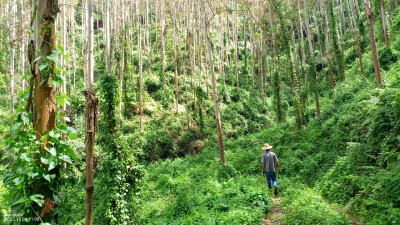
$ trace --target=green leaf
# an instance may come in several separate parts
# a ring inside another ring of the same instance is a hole
[[[50,164],[49,163],[49,160],[42,157],[41,158],[41,162],[46,165]]]
[[[52,161],[51,160],[48,170],[49,171],[55,168],[55,163]]]
[[[53,147],[48,150],[48,151],[51,155],[55,156],[56,154],[56,149]]]
[[[75,151],[73,149],[69,148],[68,150],[67,148],[66,154],[72,158],[72,159],[76,160],[77,158]]]
[[[28,175],[30,178],[33,178],[37,176],[38,175],[40,174],[38,173],[29,172]]]
[[[43,175],[43,178],[49,181],[50,183],[51,181],[51,179],[49,174],[45,175]]]
[[[69,138],[74,139],[78,138],[78,136],[76,134],[72,133],[70,133],[69,136]]]
[[[35,202],[40,206],[42,206],[44,202],[43,197],[44,199],[44,196],[39,194],[33,194],[35,195],[31,195],[29,198],[30,200]]]
[[[10,133],[12,133],[12,134],[16,132],[16,130],[18,130],[22,123],[17,123],[11,128]]]
[[[34,63],[41,59],[42,57],[43,56],[38,56],[34,61]]]
[[[71,158],[67,155],[64,154],[59,157],[59,158],[64,161],[68,163],[72,164],[72,162]]]
[[[32,161],[30,157],[29,157],[27,153],[22,153],[20,157],[21,159],[27,161],[27,162],[31,162]]]
[[[23,180],[19,177],[18,177],[14,179],[13,180],[13,181],[15,185],[19,185],[22,181]]]
[[[41,71],[42,71],[46,68],[48,68],[46,67],[50,64],[49,63],[48,61],[44,61],[40,64],[39,69]]]
[[[24,198],[21,198],[15,202],[10,206],[12,206],[23,203],[29,200],[30,199],[26,197],[22,197]]]

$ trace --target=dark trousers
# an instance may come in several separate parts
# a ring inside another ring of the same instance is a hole
[[[271,189],[272,189],[271,185],[271,181],[272,179],[272,184],[274,188],[277,188],[277,184],[276,173],[274,172],[266,172],[266,177],[268,185],[268,188]]]

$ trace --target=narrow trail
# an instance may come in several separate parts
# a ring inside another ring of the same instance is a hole
[[[263,216],[263,222],[266,224],[281,224],[281,221],[282,213],[280,209],[281,199],[278,197],[273,197],[273,204],[270,211]]]

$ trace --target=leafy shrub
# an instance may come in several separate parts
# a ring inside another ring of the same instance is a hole
[[[288,188],[285,192],[285,196],[282,201],[283,208],[283,212],[286,216],[282,219],[284,224],[350,224],[346,217],[341,214],[336,211],[338,210],[331,206],[326,202],[314,191],[310,189],[306,188],[298,188]]]
[[[233,166],[229,164],[224,164],[226,165],[221,165],[221,166],[217,172],[217,177],[219,181],[227,180],[227,179],[231,178],[236,175],[237,172]]]
[[[150,94],[151,94],[159,90],[162,86],[159,81],[157,81],[159,80],[154,77],[150,77],[146,79],[144,83],[144,89]]]
[[[390,47],[385,47],[379,51],[379,59],[380,65],[384,70],[388,70],[390,65],[397,61],[397,55],[393,54],[393,53]]]

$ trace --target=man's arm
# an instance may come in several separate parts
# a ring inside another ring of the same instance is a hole
[[[280,172],[281,171],[280,164],[278,160],[277,163],[278,166]]]
[[[264,173],[265,164],[266,163],[262,162],[262,173]]]

